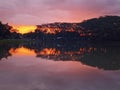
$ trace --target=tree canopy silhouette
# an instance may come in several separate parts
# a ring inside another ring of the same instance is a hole
[[[7,24],[3,24],[0,20],[0,39],[16,39],[20,38],[20,34],[16,33],[14,29],[14,31],[11,32],[11,30],[13,30],[13,27],[9,25],[8,26],[8,22]]]

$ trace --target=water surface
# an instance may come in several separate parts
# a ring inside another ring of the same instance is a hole
[[[0,90],[119,90],[120,88],[120,48],[118,43],[112,44],[114,43],[108,44],[102,44],[80,43],[65,44],[57,43],[40,43],[32,42],[30,43],[14,44],[10,43],[0,44]]]

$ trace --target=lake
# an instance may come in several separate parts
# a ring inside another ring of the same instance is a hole
[[[0,90],[120,90],[120,43],[118,42],[98,42],[100,43],[92,42],[82,42],[84,41],[76,42],[49,42],[34,41],[30,42],[26,42],[18,43],[8,42],[0,43]]]

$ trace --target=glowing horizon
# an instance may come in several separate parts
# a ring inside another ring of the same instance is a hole
[[[12,25],[13,29],[15,29],[18,33],[25,34],[25,33],[34,32],[37,27],[38,26],[32,25]],[[18,30],[19,31],[17,31],[17,30]]]

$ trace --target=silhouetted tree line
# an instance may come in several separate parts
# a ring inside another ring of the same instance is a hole
[[[9,26],[7,22],[7,24],[3,24],[0,20],[0,39],[19,39],[20,38],[20,34],[15,31],[14,29],[14,32],[12,26]]]
[[[79,42],[78,44],[77,42],[70,44],[72,43],[64,43],[48,42],[42,42],[31,41],[33,42],[29,42],[13,43],[4,43],[0,44],[0,60],[5,60],[1,58],[6,58],[12,56],[12,53],[10,51],[11,49],[13,53],[17,48],[23,47],[28,48],[28,49],[33,51],[33,49],[35,53],[37,58],[45,58],[44,60],[48,59],[51,60],[60,61],[58,60],[65,61],[77,61],[89,66],[96,67],[100,69],[109,70],[120,70],[120,59],[119,61],[120,55],[120,47],[116,47],[116,44],[109,46],[112,44],[108,44],[108,46],[104,45],[102,46],[100,45],[99,47],[99,44],[89,43],[88,42],[83,44],[83,42],[81,43]],[[40,52],[44,50],[44,49],[53,50],[54,53],[47,53],[41,54]],[[57,53],[59,54],[56,54]]]
[[[8,58],[8,57],[13,55],[10,53],[10,51],[11,48],[14,49],[18,48],[20,44],[18,43],[13,43],[4,42],[0,43],[0,60],[3,58]]]
[[[79,33],[75,32],[62,31],[55,34],[47,34],[43,32],[42,32],[39,30],[35,30],[35,32],[31,32],[23,35],[23,38],[32,39],[38,40],[42,40],[47,41],[52,40],[56,41],[54,40],[65,40],[63,41],[71,40],[75,40],[80,39],[80,37]]]
[[[105,16],[103,17],[95,18],[83,21],[84,22],[78,23],[73,23],[73,24],[72,26],[69,22],[67,26],[67,23],[62,23],[64,24],[58,23],[48,24],[48,26],[55,27],[55,26],[62,29],[61,32],[57,32],[56,34],[45,34],[44,32],[40,32],[42,31],[35,29],[37,30],[33,33],[29,33],[25,35],[24,34],[24,38],[34,39],[51,40],[65,40],[63,41],[72,40],[96,40],[100,41],[100,40],[104,41],[105,40],[109,40],[113,41],[114,40],[118,40],[119,42],[120,38],[120,16]],[[72,32],[70,32],[66,30],[65,31],[65,27],[66,29],[71,27],[74,26],[74,31]]]
[[[83,22],[78,24],[79,25],[83,27],[85,29],[86,33],[91,32],[92,33],[91,40],[120,40],[120,16],[105,16],[103,17],[95,18],[84,21]]]
[[[83,21],[84,22],[78,23],[56,23],[41,25],[39,26],[38,24],[38,27],[35,31],[36,32],[30,32],[26,34],[22,35],[19,34],[15,32],[10,32],[10,31],[12,27],[7,24],[2,24],[0,21],[0,39],[28,39],[43,40],[50,41],[48,40],[65,41],[71,40],[69,41],[82,40],[94,40],[98,41],[103,40],[101,41],[108,40],[120,40],[120,16],[105,16],[103,17],[95,18]],[[60,30],[60,32],[58,32],[55,30],[53,31],[57,32],[54,34],[46,33],[38,28],[40,28],[41,27],[59,28]],[[70,29],[74,29],[74,31],[67,31]]]

